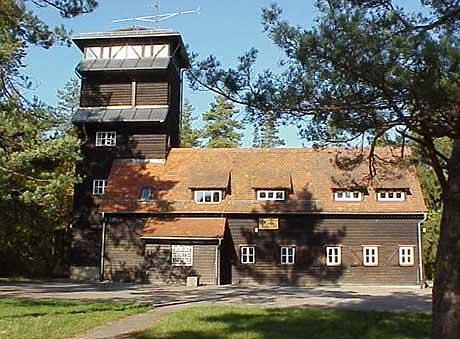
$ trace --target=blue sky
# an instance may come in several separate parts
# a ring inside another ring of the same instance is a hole
[[[274,68],[281,57],[280,51],[276,48],[262,31],[261,18],[261,9],[271,4],[270,0],[218,0],[174,0],[160,1],[160,13],[200,8],[200,14],[181,15],[164,22],[159,27],[175,29],[181,33],[185,42],[193,52],[197,53],[203,58],[210,54],[216,55],[226,67],[234,65],[237,57],[253,46],[260,51],[257,69]],[[56,93],[74,73],[74,69],[81,57],[80,51],[74,46],[68,47],[57,46],[47,50],[32,47],[26,60],[27,72],[34,85],[34,90],[29,94],[36,95],[47,103],[56,104]],[[100,0],[98,8],[90,14],[71,19],[63,19],[51,8],[35,9],[50,25],[64,25],[75,33],[105,31],[125,27],[136,23],[111,23],[115,19],[143,15],[153,14],[153,1],[143,0],[122,1],[118,0]],[[306,26],[311,25],[315,16],[314,1],[278,0],[285,13],[285,17],[294,23]],[[195,107],[197,113],[206,111],[212,99],[212,94],[205,92],[194,92],[185,84],[185,97],[189,99]],[[287,146],[295,147],[302,145],[294,128],[282,128],[281,135],[285,140]],[[245,131],[244,146],[250,146],[252,129],[249,125]]]

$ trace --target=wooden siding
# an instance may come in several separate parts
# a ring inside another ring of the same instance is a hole
[[[354,219],[346,218],[340,219],[304,217],[281,217],[279,230],[260,230],[255,234],[254,229],[257,225],[257,218],[232,218],[228,220],[232,246],[224,253],[232,262],[232,283],[258,283],[304,285],[321,283],[330,284],[342,283],[388,285],[414,285],[418,283],[417,270],[418,256],[415,247],[415,266],[399,267],[399,245],[417,246],[417,219]],[[379,265],[375,267],[366,267],[362,265],[362,245],[379,245]],[[325,249],[326,245],[342,245],[342,265],[335,267],[325,266]],[[256,247],[256,264],[240,264],[240,245],[252,245]],[[294,265],[280,265],[280,246],[296,246],[296,259]]]
[[[134,281],[145,282],[147,279],[147,268],[144,256],[144,241],[140,239],[140,235],[145,219],[127,219],[122,220],[107,222],[106,231],[104,265],[104,278],[115,281]]]
[[[216,245],[197,244],[193,245],[193,266],[171,266],[171,247],[174,243],[169,244],[147,243],[145,252],[148,268],[148,280],[154,284],[186,284],[186,276],[198,276],[200,284],[216,284],[215,261],[215,257]],[[190,245],[192,243],[182,242],[181,244]]]
[[[136,105],[168,105],[168,82],[137,82],[136,85]]]
[[[167,136],[163,134],[134,134],[136,135],[125,136],[125,138],[120,137],[121,145],[119,145],[119,150],[117,154],[117,158],[125,158],[148,159],[164,159],[166,154],[167,140]]]
[[[116,106],[125,105],[132,105],[132,82],[124,83],[102,83],[83,81],[82,84],[82,88],[80,100],[80,107]]]
[[[185,284],[187,275],[199,276],[200,284],[216,284],[215,261],[216,243],[183,241],[181,242],[144,240],[140,238],[142,228],[145,222],[146,218],[113,218],[107,222],[105,246],[104,278],[116,281],[149,281],[154,284]],[[171,266],[171,244],[193,245],[193,266],[188,267]]]

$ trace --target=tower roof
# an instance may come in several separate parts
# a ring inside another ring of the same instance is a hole
[[[82,33],[72,37],[72,40],[83,52],[85,47],[112,44],[131,42],[137,43],[168,42],[173,42],[173,49],[179,58],[181,67],[188,67],[190,63],[186,51],[181,35],[179,32],[169,29],[157,29],[135,26],[116,30],[103,32],[98,32]]]

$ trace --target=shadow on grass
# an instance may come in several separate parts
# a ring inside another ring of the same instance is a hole
[[[96,302],[75,301],[51,300],[36,300],[21,298],[5,298],[0,300],[0,320],[15,319],[30,317],[52,316],[59,315],[89,314],[103,312],[124,312],[132,310],[139,310],[143,309],[147,310],[146,305],[142,305],[133,303],[123,302],[100,301]]]
[[[314,338],[318,339],[333,338],[428,338],[430,330],[430,314],[426,313],[356,311],[305,309],[298,308],[272,309],[233,307],[209,307],[205,308],[197,307],[166,315],[164,319],[155,325],[151,330],[138,334],[136,338],[141,339],[155,338],[170,339],[174,338],[181,339],[189,338],[206,339],[215,338],[219,339],[230,338],[234,339],[245,338]]]

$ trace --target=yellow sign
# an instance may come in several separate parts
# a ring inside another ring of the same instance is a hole
[[[279,222],[278,218],[259,218],[259,229],[262,230],[272,230],[279,229]]]

